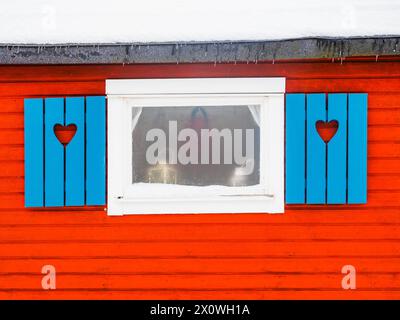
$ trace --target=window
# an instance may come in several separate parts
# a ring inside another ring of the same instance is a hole
[[[108,115],[108,215],[155,213],[218,213],[283,212],[284,204],[283,190],[284,136],[284,78],[215,78],[211,79],[164,79],[128,80],[107,80]]]

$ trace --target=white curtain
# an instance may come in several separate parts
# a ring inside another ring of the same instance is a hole
[[[248,105],[248,108],[254,120],[259,127],[260,125],[260,106],[258,105]],[[132,133],[135,128],[138,122],[143,109],[142,107],[134,107],[136,108],[132,108]]]
[[[252,116],[254,121],[255,121],[258,126],[260,126],[260,106],[258,105],[249,105],[248,107],[250,112]]]
[[[136,108],[132,108],[132,134],[137,124],[143,109],[142,107],[134,107]]]

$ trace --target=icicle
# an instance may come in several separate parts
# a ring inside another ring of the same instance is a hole
[[[238,51],[239,50],[237,45],[236,47],[234,60],[234,64],[237,65],[237,61]]]
[[[215,57],[214,66],[214,68],[219,60],[219,58],[220,50],[218,45],[216,45],[217,49],[217,52]]]
[[[179,51],[179,44],[176,44],[175,46],[175,50],[177,58],[176,57],[177,61],[176,59],[176,64],[179,64],[180,60],[179,62],[180,58]]]
[[[255,50],[255,54],[254,63],[257,64],[258,64],[258,62],[261,50],[260,51],[259,46],[257,46]]]

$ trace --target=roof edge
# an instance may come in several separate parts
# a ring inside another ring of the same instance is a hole
[[[130,43],[100,44],[0,44],[0,64],[126,64],[181,63],[218,63],[255,62],[280,60],[301,59],[340,58],[366,56],[400,56],[400,36],[388,36],[385,37],[320,38],[310,38],[264,41],[233,41],[202,42]]]

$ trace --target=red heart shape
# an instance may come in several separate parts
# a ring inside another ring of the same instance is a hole
[[[64,126],[60,124],[56,124],[53,128],[55,135],[59,141],[59,142],[65,146],[67,146],[70,141],[72,140],[75,135],[77,131],[77,126],[74,124],[70,124],[66,126]]]
[[[337,131],[339,126],[338,121],[334,120],[332,120],[328,122],[320,120],[316,122],[315,126],[318,133],[322,140],[326,143],[327,143],[333,138]]]

